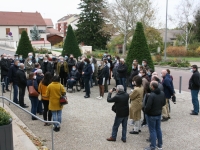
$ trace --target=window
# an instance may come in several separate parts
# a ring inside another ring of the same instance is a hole
[[[19,34],[23,33],[21,32],[25,30],[27,33],[27,28],[19,28]]]
[[[40,34],[41,33],[46,33],[46,30],[38,30]],[[34,30],[30,30],[30,33],[34,32],[32,31]]]
[[[6,35],[8,35],[10,31],[10,28],[6,28]]]

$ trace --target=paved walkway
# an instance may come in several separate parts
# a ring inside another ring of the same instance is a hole
[[[119,128],[118,137],[116,142],[107,142],[106,139],[110,136],[112,127],[114,120],[115,114],[111,110],[112,104],[107,103],[106,99],[107,95],[106,93],[103,100],[97,100],[96,98],[98,95],[98,88],[94,86],[91,90],[91,98],[87,99],[83,98],[85,92],[67,93],[69,104],[64,107],[62,117],[61,131],[55,134],[55,150],[123,150],[141,150],[150,144],[145,141],[148,136],[148,128],[143,126],[142,131],[139,135],[131,135],[127,132],[127,143],[124,143],[120,140],[121,136],[121,127]],[[200,149],[200,144],[198,141],[200,134],[199,128],[200,116],[190,116],[189,114],[192,107],[190,93],[188,92],[182,92],[181,94],[177,94],[177,104],[171,103],[171,118],[168,122],[162,123],[163,139],[163,149],[172,150],[193,150]],[[43,140],[45,145],[49,148],[51,148],[51,127],[46,127],[39,121],[32,121],[30,116],[22,111],[11,105],[10,104],[10,109],[20,118],[35,135]],[[31,106],[30,101],[26,95],[25,99],[25,103]],[[133,126],[128,126],[128,132],[132,130]],[[110,85],[109,88],[113,88],[113,85]],[[9,93],[4,94],[9,97]],[[27,109],[30,110],[30,107]]]

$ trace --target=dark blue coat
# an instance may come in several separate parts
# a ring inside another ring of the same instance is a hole
[[[34,85],[35,90],[38,91],[38,84],[36,80],[35,79],[33,80],[29,80],[31,79],[27,80],[27,89],[29,89],[29,85],[30,86]]]
[[[75,80],[79,80],[80,76],[79,72],[77,71],[79,70],[72,70],[69,75],[69,78],[73,78]]]
[[[163,85],[165,96],[167,99],[171,98],[171,97],[175,92],[174,93],[174,88],[172,80],[169,74],[165,74],[167,75],[163,78],[162,86]]]
[[[19,68],[18,66],[14,65],[12,65],[9,70],[8,75],[10,83],[17,84],[18,84],[18,80],[16,75]]]
[[[86,78],[90,78],[90,77],[92,73],[92,69],[91,64],[88,64],[84,66],[83,73],[84,71],[83,77]]]

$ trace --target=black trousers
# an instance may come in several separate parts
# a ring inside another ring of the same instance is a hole
[[[47,121],[47,115],[48,117],[48,121],[51,121],[52,117],[52,113],[51,112],[48,108],[49,104],[49,101],[47,100],[42,100],[42,101],[44,108],[43,115],[43,119]]]
[[[88,96],[90,96],[90,85],[89,84],[90,78],[84,78],[85,89],[87,97]]]
[[[24,105],[24,101],[25,91],[26,87],[19,87],[19,105],[23,107]]]

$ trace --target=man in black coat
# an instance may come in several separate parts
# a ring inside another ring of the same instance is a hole
[[[145,150],[152,150],[156,149],[157,146],[159,148],[157,149],[162,149],[162,143],[163,145],[162,138],[161,123],[161,121],[162,107],[165,106],[166,103],[165,96],[164,92],[159,89],[158,86],[158,82],[156,81],[152,81],[150,85],[151,91],[152,91],[148,97],[148,99],[145,107],[146,119],[147,119],[150,136],[150,141],[151,143],[149,147],[145,148]],[[156,144],[156,139],[158,142],[158,144]]]
[[[75,62],[74,57],[71,53],[70,57],[67,62],[68,64],[69,72],[71,72],[72,68],[72,67],[76,65],[76,60]]]
[[[127,67],[123,58],[121,58],[120,61],[120,63],[117,71],[119,75],[120,80],[120,84],[124,86],[124,90],[126,93],[127,89],[126,81],[127,73]]]
[[[53,71],[54,73],[52,65],[48,60],[47,57],[44,57],[44,61],[41,66],[42,71],[45,76],[46,71],[47,72],[50,72],[53,76]]]
[[[18,97],[17,99],[18,95],[18,80],[16,74],[19,68],[20,62],[19,64],[19,60],[14,60],[14,65],[11,66],[8,73],[9,81],[13,87],[13,103],[14,101],[17,105],[18,103]]]
[[[117,94],[113,97],[111,99],[111,97],[113,90],[113,89],[110,90],[107,98],[107,102],[111,103],[115,103],[112,108],[112,109],[116,114],[115,121],[112,130],[112,135],[111,137],[106,140],[108,141],[116,141],[117,134],[118,128],[122,122],[122,136],[121,140],[124,142],[126,142],[127,124],[129,113],[129,102],[128,104],[129,99],[129,95],[125,92],[124,93],[124,89],[123,85],[118,85],[116,89]]]
[[[28,105],[27,107],[25,103],[24,105],[25,88],[26,90],[27,80],[26,75],[24,69],[24,64],[20,63],[19,69],[18,69],[16,73],[16,77],[18,81],[17,86],[18,84],[19,90],[19,105],[24,108],[28,108]]]
[[[198,115],[199,111],[199,103],[198,96],[200,85],[200,72],[199,74],[197,65],[192,65],[191,68],[192,66],[191,72],[193,73],[189,81],[189,88],[191,91],[192,99],[193,109],[191,113],[189,114],[194,115]]]
[[[6,86],[6,91],[10,91],[8,88],[8,83],[9,85],[8,80],[8,76],[9,66],[9,62],[8,62],[6,54],[4,54],[2,55],[1,64],[1,78],[4,80],[3,91],[5,94],[5,89],[4,89]]]

